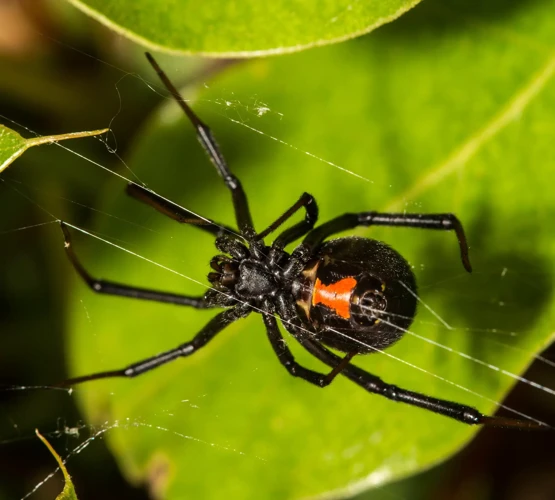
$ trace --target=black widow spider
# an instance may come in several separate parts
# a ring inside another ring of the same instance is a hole
[[[209,129],[195,114],[150,54],[146,53],[147,58],[167,88],[193,124],[200,142],[231,193],[238,231],[193,214],[132,181],[126,186],[128,194],[180,223],[190,223],[214,235],[216,248],[223,254],[212,257],[208,279],[212,287],[200,298],[134,287],[93,278],[80,263],[72,249],[69,228],[61,222],[66,251],[74,268],[94,292],[194,307],[199,309],[221,307],[226,309],[219,313],[189,341],[173,349],[117,370],[96,373],[66,380],[61,385],[67,386],[98,379],[116,377],[135,377],[178,358],[191,355],[204,346],[228,325],[254,311],[261,313],[270,343],[280,362],[291,375],[301,378],[319,387],[325,387],[340,373],[368,391],[396,401],[423,408],[467,424],[482,424],[501,427],[536,428],[536,423],[500,417],[485,416],[472,407],[406,390],[387,383],[351,363],[353,356],[383,349],[400,339],[415,317],[417,300],[415,278],[406,260],[393,249],[380,241],[356,237],[346,237],[324,241],[335,233],[360,226],[380,225],[454,231],[457,236],[464,268],[471,273],[466,239],[461,223],[453,214],[363,213],[347,213],[314,228],[318,217],[317,203],[310,194],[304,192],[297,202],[260,234],[255,231],[246,195],[239,180],[231,173]],[[325,375],[297,364],[279,330],[276,315],[283,325],[306,350],[332,369]],[[273,232],[302,207],[305,211],[304,220],[283,231],[269,247],[262,239]],[[303,236],[303,242],[289,254],[283,248]],[[335,354],[328,347],[347,353],[343,358]]]

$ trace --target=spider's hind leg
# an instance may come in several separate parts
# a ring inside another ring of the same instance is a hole
[[[269,310],[269,304],[267,304],[261,309],[266,310],[262,312],[264,323],[266,327],[268,338],[276,355],[281,363],[291,375],[301,378],[319,387],[325,387],[330,384],[339,373],[345,368],[356,353],[349,353],[343,359],[339,358],[328,374],[321,373],[304,367],[297,362],[280,332],[275,316],[267,311]],[[289,322],[288,329],[296,338],[295,330]]]
[[[508,427],[524,429],[550,429],[550,427],[531,420],[523,420],[483,415],[476,408],[455,402],[436,398],[416,392],[407,390],[385,382],[378,377],[369,373],[354,365],[348,364],[343,369],[341,373],[346,377],[369,392],[383,396],[393,401],[411,405],[445,416],[469,425],[485,425],[493,427]],[[300,343],[314,356],[329,366],[336,366],[342,359],[318,342],[305,337],[299,339]]]
[[[63,387],[72,386],[77,384],[94,380],[109,378],[118,378],[122,377],[129,378],[138,376],[173,361],[178,358],[192,355],[207,344],[220,332],[226,327],[235,321],[248,315],[250,310],[246,304],[235,308],[231,308],[221,312],[209,321],[201,331],[196,334],[191,341],[184,343],[177,347],[132,364],[122,369],[96,373],[79,377],[68,379],[57,385]]]
[[[292,255],[291,264],[285,270],[285,276],[292,276],[298,273],[317,247],[327,238],[340,232],[360,226],[377,226],[404,227],[448,231],[452,231],[456,234],[459,245],[461,258],[464,268],[469,272],[473,271],[470,262],[468,245],[462,224],[455,215],[450,213],[436,214],[402,213],[381,213],[373,212],[347,213],[337,217],[319,226],[308,233],[303,241],[295,250]]]

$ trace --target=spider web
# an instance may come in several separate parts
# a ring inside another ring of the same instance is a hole
[[[488,370],[496,373],[497,379],[507,378],[521,383],[528,391],[536,390],[551,399],[555,391],[547,385],[510,371],[486,355],[482,358],[450,346],[447,336],[480,336],[498,347],[499,352],[513,351],[520,354],[521,348],[513,340],[524,334],[526,324],[514,329],[497,327],[505,324],[498,312],[506,307],[515,307],[504,297],[511,294],[515,286],[525,286],[528,280],[538,287],[538,273],[534,274],[532,265],[530,274],[525,276],[514,275],[512,266],[502,261],[498,267],[479,274],[477,279],[483,283],[493,279],[497,285],[498,295],[468,297],[467,276],[450,268],[438,278],[442,265],[417,264],[421,287],[420,312],[403,342],[409,341],[415,349],[433,349],[436,356],[446,357],[465,366],[475,366],[477,370]],[[82,211],[101,219],[112,218],[121,232],[99,233],[84,224],[70,224],[74,230],[88,237],[79,239],[79,247],[85,249],[89,240],[128,253],[143,263],[131,265],[141,270],[137,274],[146,284],[156,280],[154,275],[162,270],[175,275],[176,283],[182,284],[183,279],[191,282],[191,288],[201,294],[206,286],[202,275],[193,275],[187,270],[192,261],[191,269],[198,269],[197,256],[177,257],[172,254],[180,241],[178,236],[169,237],[166,229],[159,229],[154,215],[152,219],[139,216],[129,219],[115,208],[107,211],[82,201],[72,194],[70,201]],[[138,413],[122,422],[108,420],[99,425],[84,424],[80,418],[71,417],[71,422],[62,416],[52,422],[52,430],[43,433],[48,437],[66,439],[66,460],[72,460],[101,438],[115,429],[131,432],[136,430],[170,433],[173,437],[212,449],[211,453],[228,453],[251,460],[272,462],[264,454],[256,455],[228,445],[223,441],[214,441],[182,432],[182,426],[175,422],[172,426],[158,425],[158,421],[146,420]],[[299,164],[301,157],[308,156],[319,164],[321,173],[333,168],[349,180],[344,182],[372,184],[376,181],[286,140],[264,129],[268,122],[259,123],[258,119],[270,119],[270,129],[289,117],[257,97],[247,103],[233,96],[202,100],[202,104],[207,106],[224,121],[261,136],[264,141],[260,147],[271,148],[289,148]],[[0,229],[3,238],[14,238],[16,233],[31,233],[38,244],[53,235],[58,220],[66,218],[58,206],[61,197],[54,195],[28,177],[18,175],[16,164],[3,181],[4,193],[14,199],[23,199],[29,207],[38,208],[43,214],[41,221],[13,227],[7,226]],[[482,325],[457,327],[457,317],[452,319],[438,313],[434,304],[427,299],[427,291],[432,291],[431,296],[445,293],[445,299],[455,304],[452,310],[456,311],[456,304],[462,304],[465,311],[480,310],[492,311],[493,326]],[[475,397],[473,401],[497,402],[481,394],[480,388],[448,379],[439,373],[418,365],[418,357],[399,357],[388,350],[379,354],[390,362],[407,368],[406,373],[419,372],[444,384],[452,386]],[[36,394],[48,398],[55,392],[54,400],[57,405],[61,397],[72,400],[75,392],[95,392],[95,388],[90,386],[61,391],[45,385],[37,386],[20,385],[16,383],[4,392],[19,392],[19,399]],[[125,181],[139,179],[132,167],[119,160],[123,168],[117,172],[66,145],[58,144],[69,154],[74,153],[84,160],[80,168],[97,171],[94,175],[113,175]],[[7,449],[32,438],[33,418],[24,421],[11,421],[0,440],[0,446]],[[206,398],[217,398],[218,394],[195,394],[181,400],[180,410],[175,414],[175,402],[157,411],[176,422],[190,411],[202,410]],[[142,249],[141,240],[152,232],[167,240],[168,251],[163,262],[149,257]],[[76,312],[92,325],[99,321],[97,309],[93,304],[97,299],[81,291],[79,298],[83,310]],[[168,313],[177,330],[188,323],[191,313],[181,311]],[[52,467],[52,473],[44,474],[23,498],[37,494],[47,485],[54,472]],[[382,481],[388,472],[384,469],[376,472],[350,491]],[[555,362],[529,352],[530,357],[535,359],[552,375]],[[513,405],[500,404],[504,408],[515,415],[542,421]],[[111,356],[107,347],[99,348],[95,342],[95,354],[101,363]],[[441,331],[440,340],[429,338],[424,333],[429,325]],[[103,297],[107,314],[114,313],[118,307],[109,305],[110,298]],[[38,345],[28,352],[34,359],[41,359],[41,349]],[[119,147],[111,142],[118,138],[113,136],[107,149],[116,156]],[[218,219],[220,205],[218,200],[214,205],[214,214],[201,214]],[[163,92],[158,84],[144,82],[155,93]],[[175,119],[176,110],[164,110],[170,122]],[[378,430],[369,437],[369,442],[381,440],[380,434]],[[211,253],[199,252],[198,262],[204,262]],[[119,352],[117,356],[123,367],[128,360]],[[116,385],[112,397],[117,400],[120,386]],[[121,105],[126,101],[116,86]],[[257,363],[274,362],[269,350],[268,359]],[[341,203],[335,203],[334,209],[342,213]],[[353,448],[345,451],[355,455],[361,451]],[[58,415],[66,414],[62,403]],[[164,341],[160,348],[172,347]],[[212,404],[208,403],[206,412],[210,413]],[[286,208],[285,204],[277,209],[277,213]],[[192,230],[185,229],[188,239]],[[276,215],[270,210],[269,219]],[[407,209],[415,210],[408,202]],[[229,214],[224,222],[230,222]],[[117,277],[105,275],[113,280]],[[6,415],[5,423],[11,416]],[[228,92],[221,90],[223,96]]]

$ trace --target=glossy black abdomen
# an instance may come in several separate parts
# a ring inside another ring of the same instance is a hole
[[[346,352],[368,353],[388,346],[400,339],[413,320],[417,306],[415,277],[408,263],[399,253],[380,241],[356,237],[347,237],[327,241],[317,249],[315,259],[308,264],[303,273],[303,285],[297,299],[300,315],[307,328],[315,332],[318,340],[333,348]]]

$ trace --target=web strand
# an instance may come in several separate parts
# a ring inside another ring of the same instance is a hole
[[[548,426],[548,424],[535,419],[530,416],[513,409],[466,387],[411,363],[385,351],[377,349],[357,339],[354,339],[342,332],[332,329],[333,332],[350,340],[358,343],[362,346],[375,352],[379,353],[435,378],[484,400],[497,405],[519,416],[535,422],[542,425]],[[406,332],[413,335],[421,340],[432,343],[453,353],[507,376],[541,390],[549,394],[555,394],[555,391],[518,376],[500,368],[468,355],[460,352],[407,330]],[[199,285],[207,289],[214,289],[202,282],[130,250],[126,248],[104,239],[74,225],[65,223],[70,227],[136,257]],[[252,307],[253,310],[262,314],[267,314],[259,308]],[[309,335],[314,335],[308,330],[303,328],[302,330]],[[384,323],[400,328],[393,324],[382,319]],[[223,292],[216,290],[219,293],[227,295]]]

